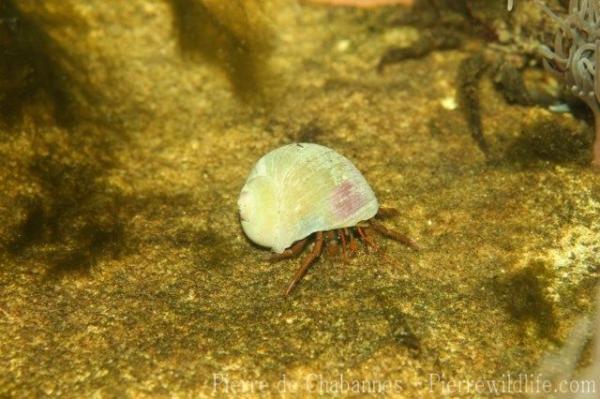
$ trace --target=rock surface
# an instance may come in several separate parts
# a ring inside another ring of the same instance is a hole
[[[257,83],[242,88],[262,92],[241,96],[224,65],[245,56],[240,54],[212,63],[182,55],[171,2],[122,1],[57,1],[23,2],[19,10],[63,49],[55,62],[94,94],[84,107],[91,116],[66,126],[31,117],[0,129],[0,246],[0,396],[191,396],[246,392],[249,396],[286,391],[293,394],[351,392],[359,382],[363,393],[380,391],[409,397],[438,396],[454,382],[495,380],[535,373],[542,355],[559,348],[579,316],[591,310],[600,257],[600,179],[588,166],[592,127],[570,114],[554,114],[540,106],[508,105],[494,89],[490,78],[481,80],[482,123],[497,161],[489,163],[474,143],[456,101],[458,64],[484,40],[471,38],[466,46],[427,54],[376,70],[378,59],[390,45],[409,46],[422,32],[410,26],[391,24],[389,15],[409,19],[410,9],[370,11],[279,4],[268,12],[271,42],[251,64],[265,73],[246,75]],[[269,253],[250,244],[241,233],[236,206],[237,196],[253,163],[267,151],[292,141],[311,141],[326,145],[350,158],[366,177],[383,204],[400,209],[400,216],[385,222],[417,239],[423,250],[416,252],[382,238],[380,254],[362,251],[346,264],[336,257],[321,257],[289,299],[280,294],[297,266],[297,259],[270,265],[265,259]]]

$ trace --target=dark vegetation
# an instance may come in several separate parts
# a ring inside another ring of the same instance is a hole
[[[117,256],[124,230],[120,215],[120,196],[105,183],[105,176],[114,163],[111,155],[116,141],[121,139],[118,127],[104,115],[98,116],[91,111],[96,103],[101,100],[100,90],[91,86],[77,60],[49,34],[49,27],[66,22],[49,15],[43,21],[22,11],[17,2],[6,0],[0,2],[0,123],[1,135],[25,135],[34,153],[16,173],[27,177],[29,184],[40,189],[17,199],[17,207],[22,215],[21,221],[12,238],[2,244],[11,256],[43,258],[49,266],[48,272],[54,276],[73,271],[87,272],[104,255]],[[24,124],[34,130],[34,134],[23,132]],[[78,24],[74,19],[68,23]]]
[[[474,55],[466,58],[459,66],[457,80],[458,87],[457,94],[460,106],[471,132],[471,135],[483,153],[487,155],[489,152],[489,147],[483,134],[483,129],[481,117],[481,110],[479,92],[479,82],[488,66],[481,53],[475,53]]]
[[[26,113],[41,123],[49,120],[62,126],[72,125],[83,112],[81,105],[85,102],[93,102],[97,95],[79,71],[77,61],[70,57],[65,50],[51,38],[42,24],[20,11],[15,2],[11,0],[3,0],[0,4],[0,124],[5,127],[10,127],[22,122]]]
[[[26,215],[8,246],[9,252],[15,256],[35,256],[45,258],[50,267],[47,271],[52,275],[61,275],[67,272],[80,272],[87,273],[97,260],[105,256],[114,257],[120,253],[124,232],[123,213],[120,195],[109,187],[104,180],[104,176],[113,165],[113,161],[104,153],[67,133],[56,130],[51,133],[46,133],[43,141],[39,141],[35,154],[30,160],[28,172],[31,176],[32,182],[40,187],[40,194],[22,199]],[[78,155],[80,150],[85,156]]]
[[[225,72],[235,92],[243,99],[247,100],[257,98],[257,94],[261,94],[268,74],[266,60],[272,48],[270,31],[267,26],[256,22],[261,21],[263,10],[258,1],[246,1],[236,0],[221,4],[217,1],[187,0],[168,0],[174,14],[174,27],[177,34],[179,46],[183,56],[195,61],[209,62]]]

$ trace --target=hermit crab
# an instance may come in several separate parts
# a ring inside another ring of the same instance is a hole
[[[417,245],[408,237],[385,226],[375,219],[396,213],[393,209],[380,207],[373,191],[361,173],[347,158],[324,146],[310,143],[296,143],[283,146],[268,153],[257,162],[246,181],[238,201],[242,228],[249,239],[260,246],[271,248],[274,253],[270,260],[275,261],[298,256],[312,238],[314,242],[310,254],[304,259],[285,290],[285,296],[289,295],[327,245],[327,252],[334,255],[340,243],[344,259],[348,251],[354,253],[358,248],[357,240],[367,247],[377,251],[378,245],[366,232],[371,229],[415,249]]]

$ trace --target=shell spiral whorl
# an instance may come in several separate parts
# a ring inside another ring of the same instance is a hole
[[[252,241],[262,246],[268,247],[277,253],[281,253],[296,241],[300,240],[315,232],[325,231],[354,226],[375,216],[380,206],[371,188],[362,175],[348,159],[326,147],[310,143],[298,143],[284,146],[267,153],[256,163],[242,190],[238,202],[243,230]]]

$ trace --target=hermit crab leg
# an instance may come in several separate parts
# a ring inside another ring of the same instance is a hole
[[[419,245],[411,239],[405,235],[396,231],[389,229],[378,222],[374,221],[375,220],[370,220],[369,224],[375,230],[381,234],[392,239],[397,241],[418,251]]]
[[[325,234],[327,255],[332,256],[337,255],[338,251],[338,246],[336,240],[336,235],[334,231],[327,231]]]
[[[348,259],[347,258],[346,251],[346,246],[345,231],[342,229],[338,229],[340,230],[337,230],[339,236],[342,244],[342,255],[344,260]]]
[[[279,254],[274,254],[270,256],[269,261],[274,262],[298,256],[303,250],[307,243],[307,239],[303,239],[296,242],[290,248],[286,249],[283,253]]]
[[[316,239],[313,248],[311,252],[303,262],[299,269],[297,270],[289,284],[285,292],[285,296],[288,296],[297,284],[300,281],[314,261],[320,256],[322,250],[323,244],[323,232],[316,232]]]
[[[354,254],[358,249],[358,245],[356,240],[354,237],[354,236],[351,231],[346,228],[345,227],[344,232],[347,233],[350,239],[349,244],[349,249],[352,254]]]
[[[367,245],[369,247],[373,249],[373,251],[377,251],[379,248],[377,244],[369,237],[367,235],[363,228],[357,226],[357,230],[361,238]]]

